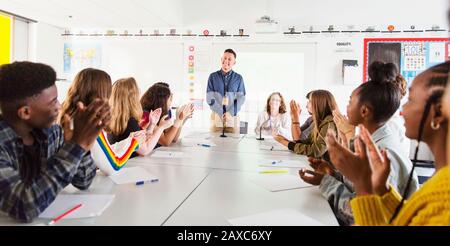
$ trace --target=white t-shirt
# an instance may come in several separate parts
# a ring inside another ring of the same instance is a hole
[[[400,114],[399,112],[396,112],[390,119],[386,124],[391,130],[398,138],[400,142],[401,146],[402,151],[403,149],[409,156],[411,145],[411,139],[407,138],[405,134],[406,130],[404,124],[404,119]]]
[[[259,114],[255,130],[255,133],[258,137],[260,133],[260,128],[261,130],[261,135],[270,136],[272,136],[272,131],[275,130],[281,135],[288,139],[291,139],[290,118],[288,114],[289,113],[280,114],[276,117],[269,117],[268,111],[264,111]]]

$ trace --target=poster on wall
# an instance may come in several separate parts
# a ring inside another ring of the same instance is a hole
[[[449,38],[398,38],[394,39],[364,39],[364,73],[363,77],[364,81],[368,80],[368,67],[373,61],[394,62],[400,70],[400,72],[410,84],[417,75],[428,68],[450,59],[449,54]]]
[[[73,43],[64,43],[64,59],[63,57],[64,64],[64,73],[68,75],[72,79],[79,71],[87,67],[100,68],[101,64],[101,56],[102,58],[101,49],[101,44],[89,44],[85,43],[81,44]]]
[[[10,63],[11,61],[11,45],[12,35],[11,24],[12,20],[10,16],[8,16],[0,14],[0,65]]]

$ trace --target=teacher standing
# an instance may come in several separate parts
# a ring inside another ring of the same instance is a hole
[[[221,69],[209,75],[207,90],[206,100],[212,111],[211,118],[211,130],[215,132],[217,131],[221,131],[225,125],[225,132],[232,133],[239,133],[240,120],[238,114],[245,100],[246,93],[243,79],[241,75],[232,70],[232,68],[236,63],[236,53],[231,49],[226,49],[221,59]]]

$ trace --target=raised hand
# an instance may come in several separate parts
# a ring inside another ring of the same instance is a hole
[[[190,118],[192,118],[192,117],[194,111],[194,107],[193,103],[190,103],[185,106],[183,112],[182,110],[183,121],[185,121]]]
[[[168,119],[168,115],[164,115],[164,117],[163,115],[160,121],[159,126],[159,127],[163,129],[164,130],[171,127],[173,124],[173,123],[172,119]]]
[[[347,118],[343,115],[336,109],[332,111],[333,115],[333,120],[335,123],[338,129],[338,131],[344,133],[343,135],[344,135],[348,138],[349,136],[353,136],[355,132],[355,127],[349,123]]]
[[[87,151],[90,150],[101,130],[109,124],[111,118],[110,107],[108,101],[99,99],[95,99],[93,102],[86,107],[82,102],[78,102],[76,111],[73,117],[74,127],[73,131],[72,140],[75,142]]]
[[[358,195],[373,194],[372,184],[371,179],[371,170],[368,157],[366,152],[364,143],[358,138],[355,139],[355,154],[348,149],[340,144],[337,140],[335,136],[335,132],[333,130],[329,130],[326,137],[326,142],[330,158],[334,166],[347,178],[351,181],[354,185],[355,190]]]
[[[300,106],[295,100],[291,100],[290,103],[290,110],[291,120],[294,122],[299,122],[299,120],[301,112],[301,108]]]
[[[361,131],[360,135],[362,140],[366,146],[371,168],[371,177],[372,187],[374,192],[379,195],[383,195],[388,191],[387,182],[389,176],[390,170],[390,161],[387,155],[387,151],[382,149],[381,153],[378,148],[373,141],[370,134],[367,129],[360,125],[360,131]]]
[[[272,131],[272,135],[276,141],[285,146],[288,146],[289,142],[290,141],[283,136],[279,134],[278,135],[278,131]]]
[[[333,176],[335,173],[334,167],[328,162],[322,159],[312,158],[314,157],[309,157],[308,160],[310,164],[310,165],[314,170],[315,171],[319,173],[326,174]]]
[[[68,114],[65,114],[62,119],[61,124],[62,127],[64,132],[64,139],[65,141],[69,141],[72,139],[73,133],[73,124],[72,120]]]
[[[307,183],[308,183],[315,186],[320,185],[321,182],[324,176],[324,174],[316,171],[313,171],[305,169],[301,169],[300,171],[299,169],[299,175],[301,179]]]
[[[150,112],[149,115],[149,123],[152,125],[156,125],[158,122],[160,118],[162,113],[162,109],[161,108],[157,108],[156,110]]]
[[[130,137],[131,137],[137,140],[140,146],[141,145],[145,143],[147,138],[146,134],[146,130],[140,130],[142,131],[138,131],[130,133]]]
[[[183,114],[186,107],[186,105],[181,105],[183,106],[178,107],[176,111],[176,120],[178,120],[183,121],[185,116],[184,114]]]

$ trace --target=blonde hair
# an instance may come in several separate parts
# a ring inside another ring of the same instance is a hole
[[[115,135],[119,135],[123,133],[127,127],[128,121],[132,118],[139,122],[142,116],[143,112],[142,107],[139,100],[140,93],[135,79],[131,77],[129,78],[120,79],[113,83],[112,93],[110,101],[112,108],[111,122],[109,128],[110,133]]]
[[[61,123],[64,115],[67,114],[70,116],[72,116],[76,109],[78,102],[82,102],[86,106],[90,104],[93,100],[97,98],[104,99],[109,99],[111,92],[112,84],[110,76],[105,72],[101,70],[92,68],[87,68],[82,70],[77,74],[68,91],[67,96],[62,105],[60,114],[58,118],[58,122]]]
[[[314,121],[313,139],[316,140],[319,134],[319,127],[324,119],[328,116],[332,114],[333,110],[337,109],[337,105],[333,95],[329,91],[325,90],[316,90],[311,92],[310,97],[310,101],[312,112],[313,121]]]

